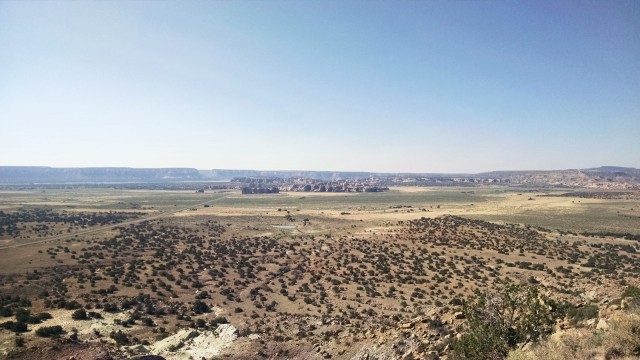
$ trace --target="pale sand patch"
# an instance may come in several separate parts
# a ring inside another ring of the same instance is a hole
[[[198,331],[190,329],[184,329],[179,331],[175,334],[153,344],[149,347],[151,354],[159,354],[168,358],[179,360],[211,358],[218,355],[225,349],[231,347],[237,336],[237,329],[229,324],[222,324],[214,331]]]
[[[60,325],[69,334],[73,328],[78,329],[78,335],[83,339],[87,339],[94,336],[94,330],[99,331],[106,339],[111,331],[122,329],[122,326],[116,325],[114,322],[115,319],[126,320],[131,316],[129,311],[114,314],[100,311],[98,311],[103,317],[103,319],[78,320],[74,320],[70,317],[75,310],[53,309],[49,309],[42,311],[51,314],[53,318],[46,320],[39,324],[29,324],[30,331],[22,334],[25,339],[30,340],[38,338],[35,334],[36,330],[42,327]],[[13,343],[14,334],[3,330],[0,334],[0,344],[4,344],[8,337]],[[5,318],[0,318],[0,323],[9,320],[13,320],[13,317]]]
[[[56,201],[30,201],[28,206],[86,206],[87,204],[86,202]]]
[[[477,203],[472,206],[463,207],[464,213],[483,215],[512,214],[528,211],[544,212],[547,211],[572,209],[576,212],[580,212],[580,205],[590,203],[601,203],[605,200],[591,199],[580,199],[579,203],[575,198],[553,197],[548,197],[536,196],[542,194],[528,194],[518,195],[498,196],[495,201]],[[531,197],[534,200],[527,200]]]
[[[268,212],[264,210],[259,210],[255,208],[224,207],[212,207],[207,208],[201,207],[195,210],[187,209],[173,215],[178,217],[193,216],[258,216],[262,215],[264,216],[268,216]]]
[[[69,208],[64,211],[71,212],[93,212],[97,213],[120,212],[126,212],[130,213],[134,212],[145,213],[158,213],[162,211],[155,209],[134,209],[130,208],[116,209],[118,208],[111,209],[107,209],[85,208]]]
[[[423,192],[434,191],[434,189],[429,187],[417,187],[419,186],[413,187],[408,186],[406,187],[397,187],[393,186],[395,187],[389,187],[390,192],[391,191],[396,191],[406,193]]]
[[[299,198],[302,197],[325,197],[346,196],[352,196],[357,195],[363,193],[351,192],[282,192],[287,195]]]
[[[400,209],[389,209],[382,203],[360,209],[332,208],[332,204],[318,204],[318,207],[310,208],[314,203],[301,205],[300,211],[291,211],[291,215],[299,222],[306,217],[315,218],[333,219],[343,221],[375,221],[388,221],[392,222],[412,220],[422,217],[427,217],[431,218],[443,215],[474,216],[489,216],[531,214],[578,214],[588,210],[584,205],[606,203],[604,199],[588,199],[565,197],[546,197],[544,192],[528,193],[523,191],[522,193],[511,192],[481,193],[485,200],[472,203],[449,203],[445,201],[440,204],[440,208],[433,206],[426,207],[427,211],[421,211],[419,207],[411,208],[415,211],[404,208]],[[175,215],[181,217],[207,216],[230,217],[254,217],[277,218],[285,216],[285,212],[277,212],[273,205],[263,206],[254,204],[246,207],[230,206],[220,207],[213,204],[208,208],[199,207],[196,211],[186,210]],[[284,198],[294,197],[347,195],[357,197],[358,193],[283,193],[258,196],[267,197],[280,196]],[[442,188],[409,187],[405,188],[393,188],[406,192],[419,192],[442,191]],[[239,201],[257,195],[237,195]],[[452,191],[474,191],[465,188]],[[305,233],[311,231],[305,228],[299,228]],[[347,211],[351,214],[341,214]],[[528,200],[530,196],[534,200]]]
[[[258,237],[264,237],[262,236],[266,237],[273,236],[273,233],[271,232],[266,232],[262,233],[256,234],[253,236]]]

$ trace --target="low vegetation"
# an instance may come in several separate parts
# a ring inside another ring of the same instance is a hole
[[[254,351],[251,358],[411,358],[501,359],[510,356],[529,356],[549,345],[549,338],[563,328],[591,333],[611,307],[630,312],[639,303],[640,243],[631,239],[581,235],[581,229],[566,231],[531,225],[488,221],[447,214],[452,203],[441,198],[429,204],[394,195],[393,190],[376,194],[310,194],[294,201],[315,204],[306,208],[288,202],[287,194],[258,194],[244,197],[237,191],[206,208],[186,206],[180,214],[136,220],[130,212],[101,214],[108,224],[111,217],[128,222],[88,235],[73,235],[83,224],[48,223],[64,212],[25,210],[25,214],[37,215],[57,238],[62,224],[71,226],[70,236],[17,249],[3,249],[8,255],[0,281],[0,339],[23,354],[56,336],[109,349],[150,348],[163,341],[170,342],[177,333],[202,338],[226,333],[230,338],[241,337]],[[613,320],[607,323],[619,335],[598,335],[602,345],[612,356],[633,354],[633,341],[621,340],[635,328]],[[488,202],[489,196],[450,190],[455,203],[465,199]],[[29,236],[33,222],[14,223],[19,232],[9,236]],[[231,200],[259,205],[248,216]],[[175,354],[186,351],[196,338],[171,348]],[[158,204],[124,204],[128,207],[150,209]],[[619,348],[604,344],[618,337]],[[525,204],[530,196],[540,200],[528,192],[520,197]],[[373,202],[378,195],[394,202]],[[227,355],[245,355],[229,348]],[[189,196],[208,196],[201,193],[189,192]],[[89,229],[102,223],[85,223]],[[163,203],[165,210],[175,205]],[[215,208],[226,201],[222,210]]]
[[[537,341],[552,332],[553,319],[548,305],[540,295],[536,287],[511,284],[506,284],[499,293],[484,293],[465,303],[463,308],[466,320],[466,329],[461,338],[453,343],[453,359],[504,359],[510,351],[520,344]]]

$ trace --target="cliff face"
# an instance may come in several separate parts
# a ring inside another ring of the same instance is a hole
[[[10,184],[29,183],[80,183],[139,182],[182,181],[203,179],[201,175],[196,169],[184,168],[131,168],[107,167],[83,168],[62,168],[40,167],[21,167],[5,166],[0,168],[0,183]]]

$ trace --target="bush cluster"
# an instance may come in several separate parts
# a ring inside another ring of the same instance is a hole
[[[552,332],[553,319],[547,305],[535,286],[526,286],[507,283],[499,294],[484,293],[464,303],[463,309],[467,322],[467,331],[460,339],[453,342],[453,359],[502,359],[506,357],[509,351],[521,343],[539,340],[543,336]]]

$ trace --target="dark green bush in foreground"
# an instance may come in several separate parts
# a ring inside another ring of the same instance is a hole
[[[511,284],[506,284],[500,292],[493,294],[485,293],[464,303],[463,309],[467,322],[467,331],[460,339],[453,342],[453,359],[505,359],[510,350],[516,347],[519,343],[536,341],[545,335],[551,333],[553,322],[551,314],[546,303],[540,296],[536,287]]]

